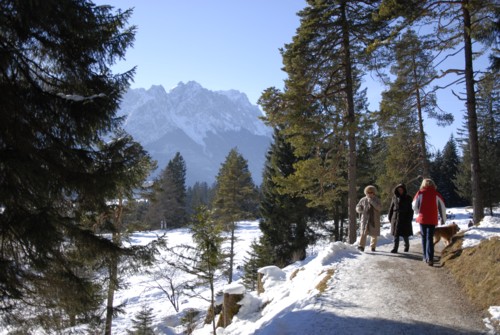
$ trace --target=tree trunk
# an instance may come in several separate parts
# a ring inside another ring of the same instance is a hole
[[[209,286],[210,284],[211,298],[211,302],[212,308],[214,312],[215,314],[215,308],[216,308],[215,303],[215,295],[214,280],[211,276]],[[216,335],[216,326],[215,319],[215,315],[214,313],[214,317],[212,319],[212,323],[213,335]]]
[[[344,58],[346,82],[345,92],[346,96],[348,139],[347,138],[348,146],[348,206],[349,228],[349,243],[352,244],[356,242],[356,217],[357,217],[355,208],[357,201],[357,194],[356,185],[357,181],[356,142],[356,121],[354,105],[354,97],[353,86],[352,69],[350,49],[350,45],[349,28],[347,23],[346,2],[342,2],[341,9],[342,21],[344,22],[343,33]]]
[[[230,257],[229,265],[228,280],[228,284],[230,284],[232,283],[234,259],[234,254],[235,234],[235,224],[233,221],[231,231],[230,249],[230,253],[229,257]]]
[[[109,281],[107,299],[106,315],[105,326],[105,335],[112,335],[112,325],[114,306],[113,308],[114,299],[114,295],[118,282],[118,268],[119,256],[114,254],[110,257],[110,264],[108,265],[109,273]],[[121,245],[121,228],[123,208],[123,200],[120,196],[118,205],[114,215],[114,228],[115,230],[112,235],[112,241],[117,245]]]
[[[484,210],[480,183],[481,175],[479,160],[478,132],[477,127],[476,98],[475,99],[472,45],[470,33],[471,29],[471,20],[470,13],[467,7],[469,2],[465,0],[462,4],[462,8],[464,24],[464,44],[465,66],[465,74],[466,92],[467,98],[466,102],[467,112],[467,121],[471,159],[471,184],[472,192],[473,214],[474,224],[479,223],[484,216]]]
[[[118,261],[116,256],[113,256],[110,261],[109,268],[108,266],[109,272],[109,280],[107,298],[106,316],[105,325],[105,335],[112,335],[112,325],[114,306],[113,308],[114,295],[116,288],[117,277],[118,269]]]
[[[427,156],[426,145],[423,116],[421,108],[417,108],[418,121],[419,129],[419,140],[421,148],[422,162],[423,166],[422,177],[425,178],[430,178],[430,170],[428,164],[426,166],[427,159],[426,154]]]
[[[427,153],[426,144],[425,134],[423,120],[422,106],[420,92],[420,88],[418,82],[418,76],[416,70],[415,64],[413,64],[413,73],[416,83],[415,91],[417,104],[417,110],[419,129],[419,137],[421,149],[422,161],[423,169],[422,173],[424,178],[430,178],[430,166]]]

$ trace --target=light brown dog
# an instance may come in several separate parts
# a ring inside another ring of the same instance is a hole
[[[435,245],[442,239],[445,246],[445,247],[449,245],[451,242],[452,237],[460,231],[460,229],[457,224],[453,223],[452,224],[444,226],[436,226],[433,240]]]

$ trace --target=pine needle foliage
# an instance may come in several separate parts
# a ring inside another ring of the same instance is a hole
[[[274,127],[280,127],[293,147],[295,155],[302,159],[295,164],[295,173],[282,180],[283,188],[288,192],[300,195],[317,204],[328,205],[333,208],[332,203],[347,197],[349,228],[349,242],[354,243],[356,236],[356,219],[355,206],[357,202],[357,144],[359,115],[364,112],[362,104],[357,104],[363,91],[360,88],[360,79],[366,59],[367,42],[384,31],[383,25],[373,21],[372,16],[377,10],[378,1],[330,1],[308,1],[308,6],[298,13],[301,23],[292,41],[281,50],[283,58],[284,70],[288,75],[284,92],[271,87],[264,92],[259,101],[265,111],[268,122]]]
[[[291,145],[285,141],[285,137],[276,129],[274,133],[274,141],[266,157],[266,164],[263,176],[262,193],[260,205],[260,214],[261,218],[259,225],[263,235],[255,249],[258,258],[264,263],[266,258],[268,263],[263,265],[275,265],[281,267],[286,266],[297,260],[305,259],[307,246],[315,240],[314,234],[309,226],[309,222],[313,218],[315,210],[308,206],[308,200],[302,196],[283,192],[281,181],[295,172],[295,165],[298,161],[293,152]]]
[[[93,286],[95,264],[82,264],[82,257],[91,254],[103,257],[124,254],[125,249],[96,233],[101,214],[110,212],[110,203],[119,198],[126,199],[139,187],[153,165],[151,159],[139,144],[120,130],[122,120],[116,114],[121,97],[127,88],[134,73],[134,69],[122,74],[113,74],[110,67],[125,56],[126,49],[133,43],[136,27],[126,25],[132,11],[114,12],[110,6],[97,6],[89,1],[51,0],[43,1],[21,1],[1,0],[0,33],[0,139],[0,308],[4,313],[45,299],[65,307],[65,319],[76,320],[95,305],[99,298]],[[59,295],[48,289],[55,286],[61,291]],[[72,306],[64,306],[73,300]]]
[[[186,188],[185,184],[186,174],[186,165],[184,159],[178,151],[172,160],[170,160],[165,168],[161,173],[159,177],[155,182],[155,187],[156,191],[153,195],[146,216],[146,220],[149,226],[155,229],[176,228],[186,226],[188,219],[188,213],[186,201]]]
[[[234,247],[236,239],[235,235],[235,231],[238,221],[252,218],[258,195],[250,173],[246,159],[235,148],[230,151],[221,167],[217,176],[217,181],[214,199],[212,204],[213,210],[213,217],[215,221],[223,226],[230,234],[230,242],[229,259],[227,268],[228,282],[232,282],[235,252]]]
[[[466,86],[463,93],[452,92],[457,98],[463,101],[466,109],[465,118],[467,122],[468,141],[470,158],[470,167],[472,202],[474,213],[474,221],[479,222],[484,216],[482,183],[477,115],[476,76],[474,65],[476,57],[483,54],[493,46],[495,48],[497,43],[493,42],[498,31],[498,14],[500,10],[497,0],[436,1],[432,0],[419,1],[391,0],[382,0],[379,14],[388,18],[398,18],[394,35],[410,26],[426,25],[433,28],[432,34],[435,52],[444,54],[442,60],[460,53],[463,55],[464,67],[460,69],[450,68],[443,70],[439,77],[459,76],[435,89],[446,88],[458,83],[462,83]],[[492,68],[495,72],[497,57],[497,49],[493,49]],[[472,46],[478,41],[484,44],[478,48]]]
[[[127,330],[128,335],[153,335],[155,334],[154,330],[152,326],[154,319],[153,314],[152,316],[153,309],[144,305],[142,308],[136,315],[132,320],[133,328],[132,330]]]

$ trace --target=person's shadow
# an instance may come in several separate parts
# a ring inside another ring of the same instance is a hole
[[[378,253],[390,257],[399,257],[411,260],[412,261],[418,261],[424,263],[422,259],[424,257],[423,256],[422,252],[415,252],[410,250],[409,252],[404,252],[392,253],[389,251],[382,251],[382,250]],[[433,266],[436,267],[442,267],[441,263],[440,262],[441,257],[435,254],[434,257],[434,262]],[[440,251],[435,250],[439,253],[440,255]]]

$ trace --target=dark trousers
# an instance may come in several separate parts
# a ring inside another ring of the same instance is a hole
[[[399,235],[395,235],[393,241],[394,245],[393,248],[396,252],[398,250],[399,246],[400,237]],[[402,237],[403,237],[405,249],[406,251],[409,247],[409,237],[407,236],[401,236]]]
[[[433,262],[434,256],[434,247],[433,238],[435,229],[435,225],[424,224],[420,224],[421,234],[422,238],[423,256],[423,260],[427,262],[431,261],[432,262]]]

